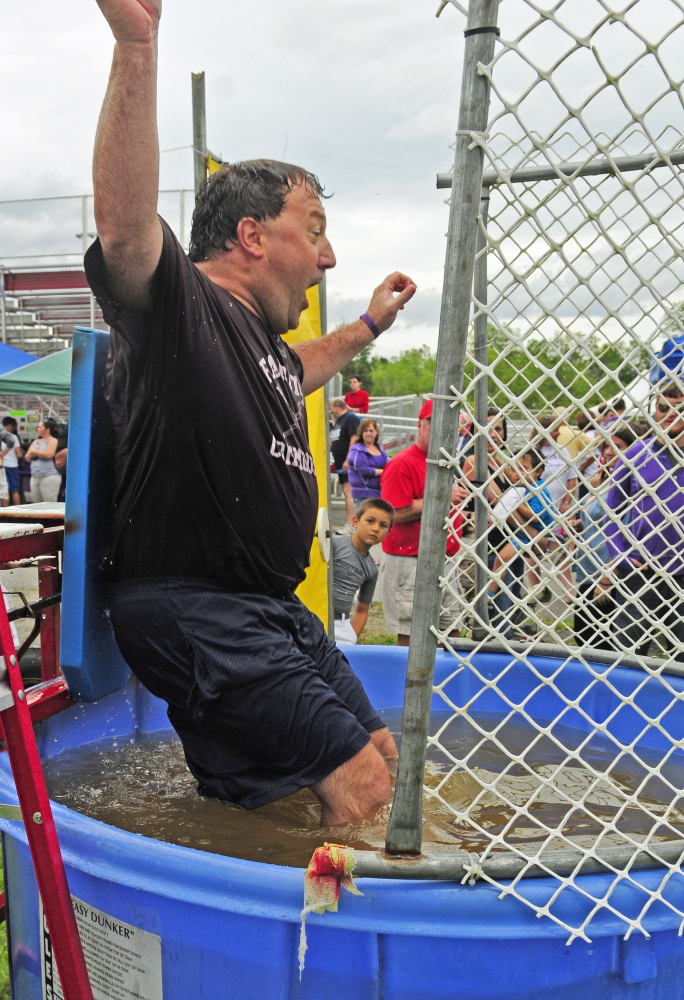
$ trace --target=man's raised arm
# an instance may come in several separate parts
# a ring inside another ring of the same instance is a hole
[[[156,118],[157,38],[162,0],[96,0],[110,26],[116,41],[110,78],[96,134],[93,169],[95,223],[115,296],[124,304],[144,308],[149,304],[151,279],[159,261],[162,245],[162,232],[157,213],[159,154]]]
[[[300,358],[304,369],[303,391],[306,396],[325,384],[363,349],[375,340],[374,331],[361,319],[324,337],[291,345]],[[393,272],[374,291],[367,311],[364,315],[370,319],[379,335],[391,327],[400,311],[416,292],[416,285],[408,276],[400,272]]]

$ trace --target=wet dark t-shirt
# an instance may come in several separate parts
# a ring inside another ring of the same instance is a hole
[[[115,442],[113,510],[107,567],[114,580],[174,576],[211,579],[233,592],[252,592],[280,596],[292,591],[305,576],[317,510],[317,485],[308,444],[300,359],[279,336],[272,335],[255,315],[191,264],[169,227],[162,221],[164,240],[161,258],[152,282],[152,308],[147,312],[117,304],[110,289],[99,240],[86,252],[85,273],[112,330],[105,391],[114,425]]]

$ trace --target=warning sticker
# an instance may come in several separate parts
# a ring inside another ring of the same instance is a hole
[[[161,940],[159,936],[116,919],[72,896],[72,901],[83,948],[94,1000],[163,1000],[161,961]],[[40,914],[42,944],[41,953],[43,992],[44,1000],[64,1000],[46,920],[41,905]]]

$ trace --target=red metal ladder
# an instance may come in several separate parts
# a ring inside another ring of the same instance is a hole
[[[6,749],[16,785],[20,814],[16,807],[1,806],[3,815],[23,820],[43,907],[65,1000],[94,1000],[91,989],[44,777],[4,599],[0,596],[0,719],[4,733]]]

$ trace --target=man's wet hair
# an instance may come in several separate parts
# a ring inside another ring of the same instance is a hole
[[[534,472],[540,468],[545,466],[545,459],[536,448],[528,448],[519,455],[519,461],[522,462],[526,459],[530,459],[531,471]]]
[[[360,518],[367,510],[374,508],[382,511],[388,515],[393,523],[395,512],[395,508],[387,501],[381,498],[369,497],[361,501],[356,511],[356,516]]]
[[[324,190],[318,178],[310,172],[298,166],[273,160],[261,159],[221,165],[220,169],[206,180],[197,195],[192,222],[189,253],[189,259],[195,263],[214,259],[227,251],[237,238],[237,227],[242,218],[253,218],[259,222],[278,217],[283,210],[288,193],[296,186],[303,185],[319,198],[324,197]]]

